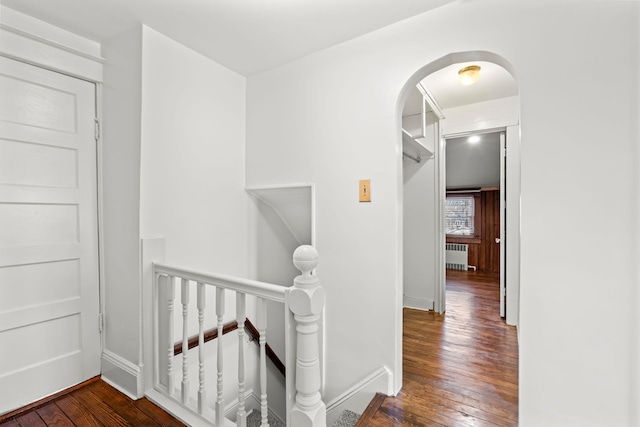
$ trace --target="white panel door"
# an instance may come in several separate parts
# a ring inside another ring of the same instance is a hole
[[[94,131],[95,105],[95,84],[5,58],[0,56],[0,414],[12,410],[100,374],[100,336],[98,323],[99,303],[97,219],[96,146]]]

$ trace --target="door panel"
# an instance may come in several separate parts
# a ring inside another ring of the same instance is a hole
[[[499,243],[500,247],[500,317],[506,317],[506,239],[506,191],[507,187],[506,174],[506,136],[503,131],[500,135],[500,144],[501,150],[500,165],[500,239]]]
[[[0,398],[0,413],[6,412],[100,374],[100,338],[98,326],[99,301],[97,219],[96,150],[94,132],[95,104],[95,85],[84,81],[9,59],[0,56],[0,208],[0,390],[12,390]]]

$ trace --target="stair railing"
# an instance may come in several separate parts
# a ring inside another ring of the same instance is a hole
[[[224,377],[225,364],[224,351],[225,336],[223,332],[227,295],[235,294],[235,317],[238,327],[238,356],[236,427],[246,427],[246,358],[244,321],[247,313],[247,296],[256,297],[257,327],[260,334],[259,367],[259,380],[261,427],[268,427],[267,375],[266,370],[267,300],[283,303],[285,312],[285,362],[288,371],[285,383],[287,425],[298,427],[326,427],[326,407],[320,395],[321,383],[318,340],[318,325],[324,305],[324,292],[313,272],[318,263],[318,253],[312,246],[304,245],[297,248],[293,256],[294,265],[303,273],[294,279],[293,286],[289,288],[268,283],[224,275],[205,273],[159,263],[153,263],[154,294],[154,389],[215,427],[233,425],[225,416],[224,384],[230,379]],[[182,314],[182,349],[188,349],[190,288],[195,282],[198,329],[198,354],[197,397],[192,399],[190,391],[189,351],[181,351],[182,364],[175,363],[174,314]],[[216,390],[208,390],[205,377],[212,374],[206,371],[204,337],[204,320],[206,315],[215,315],[217,325]],[[206,297],[209,290],[215,291],[215,309],[209,314]],[[179,302],[176,294],[176,285],[179,285]],[[181,312],[173,313],[181,307]],[[176,372],[181,368],[181,376]]]

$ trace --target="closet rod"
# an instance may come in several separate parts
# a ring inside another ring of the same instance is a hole
[[[415,157],[404,152],[403,151],[403,156],[404,156],[410,159],[416,161],[414,162],[420,163],[422,159],[419,157],[421,156]]]

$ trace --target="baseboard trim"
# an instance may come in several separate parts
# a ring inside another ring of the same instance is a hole
[[[409,308],[423,310],[427,311],[434,310],[434,300],[424,298],[414,297],[403,295],[403,306]]]
[[[180,403],[158,391],[153,389],[146,392],[146,397],[164,410],[188,425],[197,427],[202,426],[210,427],[211,424],[198,414],[191,409],[183,407]],[[248,390],[246,395],[245,408],[247,415],[254,411],[260,411],[260,397],[252,390]],[[235,422],[238,403],[237,398],[225,406],[225,417],[230,425]],[[273,417],[284,424],[281,418],[269,408],[269,415]],[[207,411],[213,418],[213,410],[209,409]]]
[[[194,427],[211,427],[211,423],[207,421],[199,415],[189,409],[184,407],[179,403],[160,392],[154,389],[150,389],[145,395],[148,399],[176,418],[180,420],[189,426]]]
[[[369,404],[356,423],[354,427],[364,427],[368,426],[370,421],[376,413],[384,401],[386,397],[383,393],[376,393],[374,397]]]
[[[102,354],[102,379],[106,382],[132,399],[136,400],[144,396],[144,385],[142,369],[138,366],[116,354],[105,349]]]
[[[391,378],[391,372],[385,367],[381,367],[360,381],[327,404],[327,425],[331,425],[334,420],[338,418],[342,409],[349,409],[355,412],[362,413],[366,408],[376,393],[383,389],[388,391]]]

